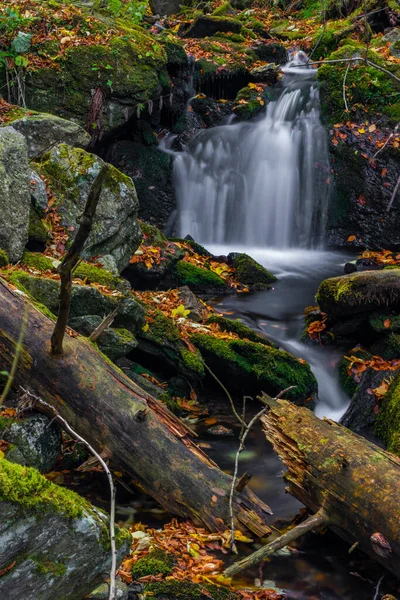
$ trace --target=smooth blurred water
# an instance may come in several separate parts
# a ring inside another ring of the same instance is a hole
[[[240,243],[252,246],[282,248],[299,247],[308,248],[319,247],[323,243],[330,186],[330,174],[325,131],[321,123],[319,113],[319,96],[314,69],[302,68],[300,73],[285,75],[277,92],[277,99],[268,103],[264,116],[256,121],[239,123],[217,127],[203,131],[194,140],[186,152],[176,153],[174,163],[174,180],[177,203],[177,217],[175,228],[181,237],[189,234],[200,243]]]

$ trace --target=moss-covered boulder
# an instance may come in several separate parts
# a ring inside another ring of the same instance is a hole
[[[173,273],[171,275],[171,281],[176,283],[177,286],[187,286],[194,292],[206,296],[211,296],[220,294],[229,293],[230,289],[227,283],[216,273],[209,269],[200,267],[192,263],[181,260],[175,265]]]
[[[101,192],[91,232],[88,239],[86,256],[96,256],[100,254],[111,254],[115,259],[119,269],[123,269],[138,246],[141,239],[140,229],[137,221],[138,203],[135,188],[131,179],[110,165]],[[36,166],[37,171],[49,180],[49,186],[55,198],[55,205],[61,218],[61,225],[65,227],[72,241],[78,228],[78,217],[83,212],[91,187],[104,162],[100,158],[81,149],[72,148],[62,143],[48,152]]]
[[[266,85],[262,83],[251,83],[246,87],[241,89],[237,95],[233,103],[233,113],[243,120],[247,120],[251,119],[260,113],[265,111],[265,105],[271,98]]]
[[[225,340],[209,335],[199,333],[191,336],[191,340],[200,351],[205,362],[220,379],[231,389],[235,389],[242,394],[256,394],[262,391],[274,396],[291,385],[296,387],[287,393],[287,397],[299,404],[311,403],[317,391],[317,383],[310,367],[288,353],[268,346],[263,343],[239,339]]]
[[[47,480],[34,469],[21,466],[0,458],[0,569],[2,573],[0,580],[0,596],[9,600],[24,598],[76,600],[85,596],[97,585],[108,577],[111,565],[111,556],[109,548],[108,518],[105,514],[71,491],[60,487]],[[130,549],[130,533],[125,530],[117,530],[117,564]]]
[[[7,266],[9,263],[9,261],[7,253],[2,249],[0,249],[0,268]]]
[[[316,298],[322,311],[334,318],[375,311],[380,308],[383,312],[389,307],[400,308],[400,269],[392,269],[390,270],[357,272],[347,275],[331,278],[323,281],[318,290]]]
[[[62,142],[75,147],[84,148],[88,146],[90,142],[90,135],[78,124],[51,114],[39,113],[31,113],[16,119],[12,120],[12,127],[21,133],[26,139],[28,151],[28,156],[32,158],[39,155],[48,150],[53,146]]]
[[[264,289],[277,280],[277,278],[251,257],[244,253],[231,253],[228,257],[229,262],[235,269],[235,276],[240,283],[254,288]]]
[[[207,324],[216,323],[222,331],[234,333],[238,335],[240,339],[247,340],[263,344],[273,348],[277,348],[276,344],[275,344],[243,323],[240,319],[229,319],[218,314],[216,313],[210,315],[207,320]]]
[[[375,427],[375,433],[383,440],[386,445],[388,450],[400,456],[400,373],[398,373],[391,385],[387,394],[382,401],[376,420]]]
[[[15,421],[5,418],[0,420],[0,436],[10,444],[5,453],[6,458],[10,461],[26,466],[33,467],[44,473],[51,471],[54,466],[61,451],[61,433],[57,424],[51,423],[49,418],[43,414],[29,414],[21,421]]]
[[[267,41],[260,41],[259,43],[252,47],[253,52],[254,52],[259,60],[270,63],[279,64],[284,64],[287,62],[288,58],[287,50],[283,44],[277,43],[269,40]]]
[[[151,575],[161,575],[166,576],[171,575],[175,561],[174,556],[160,550],[154,550],[144,557],[135,562],[132,567],[131,573],[133,581]]]
[[[29,214],[31,204],[29,186],[29,167],[26,142],[23,136],[11,127],[0,128],[0,249],[6,251],[11,262],[18,261],[21,257],[25,246],[28,240]]]

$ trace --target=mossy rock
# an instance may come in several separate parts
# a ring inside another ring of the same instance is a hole
[[[115,276],[109,271],[101,267],[81,261],[73,273],[73,277],[75,277],[83,280],[87,283],[97,283],[112,289],[125,289],[127,286],[127,281]]]
[[[373,331],[379,334],[386,334],[390,332],[400,333],[400,314],[392,314],[385,312],[387,313],[375,313],[369,316],[369,324]]]
[[[381,402],[379,411],[376,419],[374,431],[377,436],[386,444],[388,450],[400,456],[400,373],[398,373],[391,385],[385,397]]]
[[[386,360],[392,360],[400,358],[400,334],[396,333],[388,333],[380,338],[379,340],[372,345],[370,349],[373,354],[381,357]]]
[[[9,263],[8,255],[7,254],[5,250],[0,249],[0,268],[2,268],[8,265]]]
[[[184,581],[170,580],[147,584],[145,587],[146,594],[150,594],[156,600],[210,600],[211,597],[214,600],[238,600],[238,595],[225,588],[216,586],[211,584],[195,584],[189,581]]]
[[[47,271],[54,271],[55,269],[54,260],[43,254],[25,251],[22,258],[22,263],[27,266],[35,269],[42,272]]]
[[[362,62],[356,63],[348,69],[346,81],[348,91],[347,100],[350,110],[352,106],[358,107],[361,119],[365,120],[366,112],[375,117],[376,113],[381,113],[386,116],[386,120],[390,123],[398,122],[400,115],[400,86],[394,79],[383,72]],[[342,86],[344,74],[347,68],[347,63],[331,64],[326,63],[318,69],[318,79],[321,83],[321,111],[324,119],[329,125],[338,122],[345,117],[343,101],[343,93]],[[363,56],[365,49],[361,44],[348,43],[328,56],[329,60],[343,59]],[[369,59],[379,66],[393,72],[396,76],[400,76],[400,68],[382,59],[380,55],[370,48]]]
[[[266,104],[272,99],[266,85],[261,83],[256,86],[264,88],[263,91],[254,88],[254,83],[240,90],[235,99],[233,109],[235,114],[242,120],[248,120],[265,111]]]
[[[154,550],[133,564],[131,572],[133,581],[151,575],[157,576],[158,575],[168,576],[172,573],[175,562],[174,556],[163,551],[159,550]]]
[[[178,286],[188,286],[193,292],[208,296],[218,294],[228,293],[230,290],[229,285],[220,277],[214,272],[209,269],[199,267],[191,263],[181,260],[176,264],[172,277]]]
[[[239,34],[242,29],[242,23],[237,20],[229,18],[224,18],[212,16],[198,16],[195,20],[184,33],[182,37],[189,38],[200,38],[211,37],[220,32],[229,32]]]
[[[323,281],[318,290],[316,297],[322,311],[335,318],[376,311],[379,307],[383,311],[391,307],[400,307],[400,269],[358,272],[338,277],[331,278]]]
[[[28,234],[30,242],[38,242],[45,245],[49,237],[49,230],[45,222],[39,215],[37,211],[31,206],[29,220],[29,227]]]
[[[259,60],[270,63],[280,64],[284,64],[287,62],[288,58],[287,50],[283,44],[268,41],[260,43],[252,48],[252,50],[255,54]]]
[[[287,393],[287,397],[299,404],[303,404],[307,401],[312,400],[317,391],[317,383],[308,364],[304,364],[287,352],[266,346],[262,343],[242,340],[223,340],[206,334],[193,334],[191,339],[195,346],[199,348],[205,362],[228,387],[236,389],[242,394],[253,394],[264,391],[274,396],[291,385],[297,387]]]
[[[138,343],[133,333],[124,328],[107,328],[100,337],[98,341],[98,345],[101,352],[114,362],[119,359],[126,356],[137,347]]]
[[[228,259],[232,264],[236,270],[236,278],[241,284],[253,287],[256,286],[262,287],[263,286],[268,286],[277,280],[277,278],[251,257],[245,253],[239,254],[232,253],[228,257]]]
[[[260,343],[273,348],[277,347],[274,343],[263,337],[247,326],[239,319],[229,319],[221,316],[215,313],[211,315],[207,320],[207,323],[217,323],[221,329],[223,331],[236,333],[240,338],[255,342]]]

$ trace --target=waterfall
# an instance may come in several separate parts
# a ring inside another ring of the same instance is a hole
[[[329,190],[330,173],[325,132],[320,120],[318,89],[315,80],[315,70],[303,67],[298,69],[286,68],[275,100],[268,103],[264,116],[256,121],[225,125],[206,130],[197,135],[185,153],[177,153],[174,162],[174,182],[177,199],[177,218],[175,228],[180,236],[190,235],[202,244],[238,244],[255,247],[286,248],[295,247],[312,248],[321,246],[324,236]]]

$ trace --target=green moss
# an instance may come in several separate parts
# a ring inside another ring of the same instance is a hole
[[[276,345],[267,339],[260,336],[254,331],[248,327],[238,319],[232,320],[233,319],[228,319],[217,314],[213,314],[208,318],[207,323],[217,323],[223,331],[232,332],[237,334],[241,339],[245,339],[265,345],[271,347],[276,347]]]
[[[187,368],[203,377],[205,374],[204,362],[200,353],[198,352],[192,352],[186,348],[182,348],[181,351],[182,360]]]
[[[265,105],[271,98],[270,93],[265,89],[261,92],[249,86],[248,87],[242,88],[237,95],[234,101],[234,105],[233,109],[236,115],[242,119],[247,120],[251,119],[261,112],[265,110]]]
[[[339,372],[339,377],[343,388],[351,399],[357,389],[358,385],[352,376],[348,374],[348,368],[349,362],[344,356],[339,362],[338,366]]]
[[[93,283],[98,283],[102,285],[106,286],[112,289],[116,289],[120,286],[122,282],[121,278],[115,276],[110,272],[100,267],[93,265],[89,263],[81,262],[78,266],[73,272],[73,276],[83,280],[86,280],[88,284]]]
[[[208,289],[211,288],[218,290],[222,290],[227,287],[227,285],[224,280],[211,270],[205,269],[181,260],[175,265],[175,275],[177,279],[178,285],[182,286],[186,285],[195,291],[207,293]]]
[[[2,268],[8,265],[9,263],[9,261],[7,253],[2,249],[0,249],[0,268]]]
[[[225,588],[216,586],[211,584],[195,584],[189,581],[168,580],[145,585],[146,596],[148,594],[156,600],[210,600],[211,597],[214,600],[238,600],[238,595]]]
[[[263,390],[274,395],[292,385],[297,388],[287,393],[287,397],[303,402],[315,394],[317,389],[317,383],[308,365],[301,363],[287,352],[275,349],[253,341],[235,340],[223,340],[209,335],[195,334],[190,337],[193,343],[198,347],[206,363],[228,386],[238,388],[244,393],[257,393]]]
[[[25,510],[39,512],[50,510],[67,517],[76,518],[81,517],[84,511],[91,511],[91,507],[89,503],[75,493],[69,490],[58,486],[50,482],[35,469],[21,466],[0,458],[0,501],[7,502],[12,502],[21,506]]]
[[[369,324],[373,330],[377,333],[382,334],[386,334],[390,332],[400,333],[400,314],[391,314],[373,313],[369,318]]]
[[[180,340],[180,336],[179,331],[172,319],[165,316],[162,312],[157,310],[152,317],[153,321],[149,325],[149,329],[144,333],[140,333],[145,337],[149,337],[161,345],[166,344],[169,342],[175,343]]]
[[[184,243],[190,246],[190,247],[193,251],[201,256],[211,257],[212,255],[208,250],[193,240],[189,240],[181,238],[177,238],[175,237],[173,238],[168,238],[169,241],[175,242],[179,242]]]
[[[400,455],[400,374],[399,372],[390,386],[388,392],[385,397],[381,402],[379,411],[376,419],[374,431],[376,435],[382,439],[386,445],[388,450],[399,455]]]
[[[139,224],[142,231],[144,235],[144,241],[145,245],[160,246],[164,246],[167,239],[164,235],[159,229],[154,226],[147,223],[139,219]]]
[[[268,285],[276,281],[278,279],[248,255],[243,253],[239,255],[234,259],[233,263],[236,270],[236,276],[239,282],[245,285]]]
[[[35,562],[37,570],[41,573],[45,575],[49,574],[50,575],[56,577],[61,577],[66,574],[67,568],[65,564],[58,563],[50,561],[42,562],[35,556],[29,556],[29,558]]]
[[[53,271],[55,270],[52,259],[40,253],[37,253],[25,251],[22,258],[22,263],[29,267],[33,268],[39,271],[49,271],[47,270]]]
[[[131,571],[133,582],[140,578],[151,575],[160,575],[166,576],[171,574],[175,562],[174,557],[161,550],[156,550],[151,552],[146,556],[138,560],[133,566]]]
[[[31,208],[30,212],[29,221],[29,231],[28,229],[29,240],[34,241],[40,242],[44,244],[47,242],[49,233],[48,229],[44,221],[40,218],[35,209]]]
[[[370,348],[374,355],[380,356],[386,360],[392,360],[400,358],[400,334],[396,333],[389,333],[384,335]]]
[[[385,73],[363,63],[356,63],[348,69],[346,81],[347,87],[347,101],[350,108],[355,106],[362,118],[366,118],[365,112],[375,116],[377,112],[385,114],[389,120],[393,122],[393,112],[397,115],[397,106],[400,101],[400,89],[396,81]],[[321,83],[321,108],[323,117],[328,124],[338,122],[343,118],[348,119],[344,112],[342,83],[345,71],[347,67],[346,63],[340,64],[324,64],[318,70],[318,78]],[[354,42],[350,44],[346,42],[344,46],[327,57],[331,60],[347,58],[364,55],[365,49],[361,44],[357,46]],[[400,69],[394,65],[384,60],[373,50],[369,51],[370,60],[378,65],[387,69],[395,74],[400,75]]]
[[[212,15],[215,16],[222,16],[231,15],[235,14],[235,11],[229,1],[225,1],[217,7],[213,12]]]

